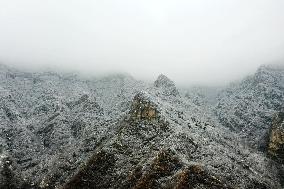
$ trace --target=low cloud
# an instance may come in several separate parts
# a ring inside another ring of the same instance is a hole
[[[284,1],[273,0],[269,1],[251,0],[253,1],[226,0],[212,1],[208,0],[194,1],[172,1],[162,0],[152,1],[148,0],[138,1],[122,0],[94,1],[51,0],[47,1],[25,0],[0,1],[0,62],[32,70],[48,68],[70,71],[77,71],[88,74],[99,75],[112,72],[126,72],[138,79],[153,80],[161,73],[167,75],[180,85],[190,85],[194,84],[215,85],[225,84],[255,71],[259,65],[273,63],[284,64],[284,10]]]

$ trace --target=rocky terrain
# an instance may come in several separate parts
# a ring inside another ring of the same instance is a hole
[[[273,114],[283,110],[284,104],[284,68],[279,66],[273,66],[269,65],[267,66],[261,66],[253,76],[249,76],[239,83],[234,83],[219,94],[217,104],[214,110],[220,122],[225,126],[230,128],[240,134],[240,135],[246,143],[254,148],[257,148],[265,151],[267,139],[269,132],[269,128],[272,122]]]
[[[279,66],[261,66],[255,74],[220,90],[196,88],[180,89],[165,75],[160,75],[154,83],[139,82],[129,75],[113,75],[101,78],[84,79],[77,75],[48,72],[29,73],[5,66],[0,64],[0,188],[60,188],[64,189],[89,188],[174,188],[178,189],[187,188],[276,188],[284,188],[284,168],[283,163],[284,151],[283,107],[284,97],[284,68]]]

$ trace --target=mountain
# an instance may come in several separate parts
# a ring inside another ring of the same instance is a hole
[[[225,126],[239,133],[240,135],[247,144],[255,148],[265,150],[266,146],[266,141],[270,125],[271,125],[273,115],[284,107],[284,66],[267,65],[265,66],[261,66],[253,76],[250,76],[238,83],[234,83],[219,94],[218,98],[218,102],[214,110],[220,122]]]
[[[270,130],[269,140],[268,145],[268,152],[272,157],[281,162],[283,162],[284,158],[284,111],[280,112],[279,112],[273,117],[272,126]]]
[[[85,79],[73,74],[63,74],[52,72],[28,73],[1,65],[0,70],[0,166],[0,188],[167,188],[281,188],[283,183],[281,179],[283,165],[252,145],[260,141],[249,138],[250,134],[243,131],[247,126],[246,121],[250,121],[249,129],[255,129],[255,133],[267,133],[266,140],[269,144],[270,127],[272,119],[271,115],[276,112],[282,102],[283,84],[283,71],[277,68],[263,67],[254,75],[217,93],[219,98],[214,101],[199,90],[197,97],[194,92],[186,92],[177,88],[172,80],[161,74],[154,83],[147,83],[139,81],[128,75],[112,75],[101,78]],[[237,102],[241,102],[252,94],[255,100],[245,101],[251,105],[246,109]],[[231,108],[236,106],[242,115],[236,116]],[[268,106],[263,108],[260,104],[262,97]],[[252,121],[260,118],[262,125]],[[246,138],[250,141],[249,145],[243,142]],[[261,117],[263,111],[267,117]]]

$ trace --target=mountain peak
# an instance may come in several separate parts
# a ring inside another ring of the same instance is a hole
[[[167,96],[178,96],[179,94],[179,93],[173,81],[171,80],[166,76],[162,74],[160,74],[154,83],[154,86],[157,88],[159,88],[163,90],[163,94]]]
[[[160,87],[166,85],[173,85],[174,87],[174,82],[168,78],[168,77],[163,74],[160,74],[157,78],[155,82],[154,83],[155,87]]]
[[[142,120],[146,119],[149,120],[153,120],[157,119],[158,115],[157,105],[151,100],[147,93],[146,93],[142,91],[135,95],[135,96],[132,103],[131,109],[131,113],[132,117],[136,120]]]

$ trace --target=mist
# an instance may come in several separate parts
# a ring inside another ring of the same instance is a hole
[[[208,85],[222,85],[243,77],[254,72],[260,65],[273,63],[284,64],[284,1],[276,0],[253,0],[249,1],[231,0],[223,0],[213,1],[209,0],[189,1],[177,0],[173,1],[161,0],[152,1],[148,0],[139,1],[123,0],[90,1],[54,0],[45,1],[29,0],[0,0],[0,62],[9,65],[34,71],[47,68],[56,70],[73,71],[96,76],[110,73],[125,72],[138,79],[147,80],[153,80],[161,73],[165,74],[178,84],[184,86],[197,84]]]

